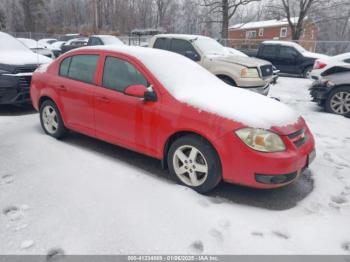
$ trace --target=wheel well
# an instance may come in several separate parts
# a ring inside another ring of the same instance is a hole
[[[38,106],[39,106],[39,111],[40,109],[40,108],[44,101],[50,100],[53,101],[50,97],[46,96],[44,96],[40,98]]]
[[[189,131],[182,131],[174,134],[170,137],[168,139],[164,147],[162,163],[162,168],[166,169],[168,168],[167,161],[167,157],[169,150],[171,146],[178,138],[188,135],[194,135],[208,142],[211,146],[217,155],[220,161],[221,161],[219,155],[217,151],[210,141],[201,135],[197,133]]]
[[[226,75],[220,74],[215,76],[219,77],[218,78],[224,81],[224,79],[226,79],[230,81],[231,81],[234,86],[237,86],[237,84],[234,79]]]

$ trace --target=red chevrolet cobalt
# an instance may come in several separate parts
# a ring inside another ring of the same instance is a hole
[[[31,88],[31,96],[34,106],[40,113],[41,124],[47,134],[59,139],[71,130],[160,159],[164,165],[179,182],[201,193],[210,191],[222,181],[258,188],[274,188],[287,185],[295,181],[315,158],[315,145],[313,136],[303,118],[290,108],[282,103],[255,93],[229,86],[191,60],[177,54],[161,50],[144,48],[121,46],[106,46],[79,49],[67,53],[45,67],[41,67],[34,73]],[[246,78],[255,78],[248,74]]]

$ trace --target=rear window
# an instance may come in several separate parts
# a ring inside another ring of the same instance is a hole
[[[69,58],[67,58],[61,63],[60,70],[60,75],[66,77],[76,80],[84,82],[93,84],[94,82],[94,78],[96,70],[96,68],[99,57],[98,55],[77,55]]]

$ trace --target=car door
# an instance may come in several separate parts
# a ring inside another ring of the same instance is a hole
[[[96,71],[99,55],[87,55],[77,55],[69,57],[62,61],[59,72],[59,80],[56,85],[57,91],[63,108],[62,109],[67,126],[83,133],[93,135],[94,133],[93,108],[93,91],[95,87],[96,79]]]
[[[146,102],[142,99],[126,95],[124,92],[127,87],[131,85],[140,85],[149,86],[150,84],[145,76],[137,67],[127,60],[118,57],[114,56],[106,56],[103,70],[100,81],[100,87],[96,88],[94,96],[95,110],[95,120],[96,136],[101,139],[107,141],[144,153],[153,155],[154,146],[151,141],[151,137],[156,135],[155,131],[156,127],[153,123],[158,114],[160,104],[157,102]]]
[[[299,71],[297,67],[298,63],[298,59],[300,55],[300,54],[295,48],[287,46],[280,46],[278,58],[276,63],[281,71],[281,72],[291,74],[295,74],[299,73]]]
[[[270,62],[278,69],[279,69],[279,65],[277,59],[277,55],[279,51],[279,45],[263,45],[259,51],[259,58],[266,60]]]

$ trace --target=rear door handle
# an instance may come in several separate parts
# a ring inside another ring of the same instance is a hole
[[[105,96],[99,96],[98,95],[97,100],[104,103],[110,103],[110,99]]]

